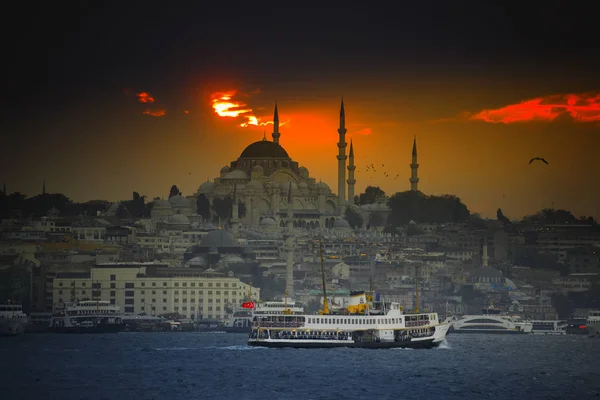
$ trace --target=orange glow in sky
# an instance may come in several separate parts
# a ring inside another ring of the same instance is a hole
[[[144,116],[145,115],[147,115],[155,117],[161,117],[166,115],[166,110],[162,109],[151,109],[149,108],[143,111]]]
[[[141,92],[137,94],[138,100],[139,102],[144,103],[154,103],[155,101],[155,100],[149,93],[145,92]]]
[[[576,122],[600,122],[600,93],[584,93],[582,94],[574,94],[552,95],[523,101],[517,104],[508,105],[497,109],[486,109],[469,116],[470,119],[493,123],[501,123],[508,124],[517,122],[540,121],[552,121],[561,116],[568,115]]]

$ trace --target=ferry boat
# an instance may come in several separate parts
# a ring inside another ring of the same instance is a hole
[[[494,307],[491,302],[489,307],[481,309],[481,314],[475,315],[466,315],[453,319],[452,324],[451,333],[480,333],[503,334],[527,334],[532,332],[533,324],[531,321],[527,321],[518,316],[511,316],[503,313],[501,309]]]
[[[600,310],[590,310],[586,322],[586,328],[588,333],[592,336],[600,336]]]
[[[50,323],[50,331],[60,333],[115,333],[125,330],[126,324],[123,322],[119,306],[114,305],[107,301],[93,300],[86,300],[66,305],[64,309],[53,314]]]
[[[10,302],[5,304],[0,304],[0,336],[15,336],[24,332],[28,324],[28,317],[22,310],[22,305],[11,303]]]
[[[271,315],[294,314],[304,314],[304,309],[301,303],[295,301],[284,295],[284,299],[277,301],[256,302],[250,301],[243,302],[241,307],[234,311],[232,315],[224,322],[224,331],[230,333],[250,333],[252,326],[252,320],[255,315]]]
[[[31,312],[29,316],[29,323],[26,329],[27,332],[36,333],[40,333],[49,331],[50,323],[52,316],[52,312]]]
[[[563,320],[533,320],[532,323],[533,324],[531,333],[535,334],[554,335],[567,335],[567,322]]]
[[[448,322],[439,322],[437,313],[418,313],[418,307],[415,313],[404,313],[399,303],[374,302],[372,292],[368,297],[365,291],[352,293],[350,300],[343,314],[331,314],[328,305],[323,264],[323,252],[321,243],[321,268],[323,284],[323,307],[319,314],[312,315],[304,314],[254,315],[252,329],[248,341],[249,346],[280,348],[284,347],[299,348],[325,348],[342,347],[379,349],[384,348],[431,348],[439,346],[445,338],[449,327]]]

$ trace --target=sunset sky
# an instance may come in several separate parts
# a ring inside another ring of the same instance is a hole
[[[236,159],[247,145],[266,136],[271,141],[273,106],[277,102],[282,124],[280,142],[291,157],[336,191],[339,102],[344,96],[349,140],[353,140],[357,167],[357,194],[368,185],[378,185],[389,194],[409,189],[410,161],[413,136],[418,142],[420,189],[427,194],[451,193],[460,197],[471,210],[493,218],[499,206],[512,219],[546,208],[566,208],[578,215],[600,215],[600,168],[595,160],[600,151],[600,55],[595,42],[597,21],[587,2],[545,1],[542,7],[497,5],[479,1],[419,1],[369,8],[349,5],[332,9],[283,7],[207,7],[203,1],[153,6],[146,2],[102,2],[92,8],[55,3],[28,7],[17,17],[21,30],[10,34],[8,85],[4,98],[0,180],[5,180],[9,192],[19,191],[31,196],[40,192],[44,178],[49,192],[62,192],[77,202],[93,199],[126,200],[134,190],[150,197],[167,197],[173,183],[186,195],[193,194],[204,180],[216,178],[221,167]],[[385,165],[372,174],[364,171],[365,164]],[[528,163],[531,157],[544,157],[550,164]]]

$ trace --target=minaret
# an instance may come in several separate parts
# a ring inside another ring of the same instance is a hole
[[[345,115],[343,97],[341,102],[340,117],[340,125],[338,130],[339,136],[339,141],[337,145],[339,150],[337,158],[338,162],[338,206],[341,212],[345,204],[346,162],[347,157],[345,151],[347,145],[345,141],[345,135],[347,131],[345,127]]]
[[[43,182],[42,195],[45,195],[46,193],[46,184],[45,179]]]
[[[294,238],[293,225],[293,209],[292,186],[291,180],[289,186],[287,202],[287,221],[286,244],[287,257],[286,270],[286,278],[285,293],[287,297],[294,298],[293,266],[294,260],[294,246],[293,242]]]
[[[277,102],[275,105],[273,122],[274,130],[272,134],[273,140],[274,143],[279,144],[279,139],[280,135],[279,130],[279,120]]]
[[[237,187],[237,183],[234,183],[234,187],[232,199],[232,215],[231,219],[232,229],[232,233],[235,239],[238,239],[239,227],[238,212],[239,214],[239,206],[237,197],[236,192]]]
[[[483,248],[482,263],[482,267],[488,267],[489,264],[488,263],[489,259],[488,254],[487,237],[485,237],[484,240]]]
[[[348,186],[348,203],[353,204],[354,200],[354,188],[356,181],[354,178],[354,172],[356,168],[354,161],[354,157],[353,144],[351,139],[349,154],[349,164],[347,168],[348,170],[348,178],[347,182]]]
[[[416,136],[415,136],[413,144],[412,155],[412,163],[410,164],[411,172],[411,176],[409,180],[411,184],[411,191],[418,191],[418,184],[419,180],[418,175],[418,169],[419,165],[417,162],[417,153]]]

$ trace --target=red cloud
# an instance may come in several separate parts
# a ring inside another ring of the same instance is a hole
[[[239,124],[240,127],[263,126],[273,124],[272,117],[260,117],[256,116],[254,110],[245,103],[236,99],[238,92],[234,90],[229,91],[216,92],[211,95],[212,106],[216,114],[221,117],[230,118],[242,118],[245,120]],[[257,88],[256,91],[249,93],[240,93],[242,96],[247,97],[252,94],[257,94],[261,92]],[[280,122],[280,126],[286,125],[289,121]]]
[[[517,122],[540,121],[552,121],[561,116],[568,115],[576,122],[600,122],[600,93],[584,93],[580,94],[572,94],[552,95],[523,101],[517,104],[508,105],[497,109],[486,109],[473,114],[468,114],[467,118],[473,120],[479,120],[491,123],[501,123],[508,124]]]
[[[145,115],[147,115],[155,117],[161,117],[166,115],[166,110],[162,109],[149,109],[149,108],[143,111],[144,116]]]
[[[372,130],[369,128],[363,128],[353,133],[360,135],[368,135],[372,134]]]
[[[141,93],[137,93],[138,101],[142,103],[154,103],[155,101],[155,100],[149,93],[145,92],[139,92]]]

